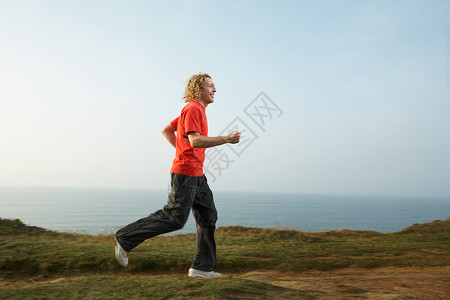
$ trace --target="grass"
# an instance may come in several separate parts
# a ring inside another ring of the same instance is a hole
[[[125,277],[93,275],[88,277],[69,278],[47,282],[39,282],[23,286],[10,286],[2,288],[0,295],[2,299],[119,299],[244,299],[270,299],[270,295],[281,295],[289,299],[309,299],[308,295],[298,292],[262,283],[233,278],[222,278],[210,280],[193,279],[180,275],[168,275],[152,277]]]
[[[265,298],[272,293],[286,293],[287,298],[293,295],[299,297],[299,292],[245,280],[227,277],[212,281],[193,280],[184,276],[192,261],[195,248],[195,234],[187,234],[153,238],[143,243],[130,254],[130,267],[122,268],[115,262],[112,235],[101,235],[95,236],[53,232],[41,228],[24,225],[20,220],[0,219],[0,277],[7,281],[18,280],[69,277],[59,282],[47,282],[23,286],[9,285],[1,288],[0,298],[26,298],[30,295],[45,295],[41,298],[76,298],[80,297],[93,299],[103,296],[107,298],[142,298],[144,294],[156,299],[179,298],[192,298],[194,293],[197,298],[217,298],[228,299]],[[395,233],[381,233],[373,231],[344,230],[313,233],[296,230],[261,229],[236,226],[220,228],[216,231],[217,253],[217,271],[230,274],[258,269],[297,272],[309,270],[329,270],[347,267],[372,268],[386,266],[409,266],[424,267],[449,265],[450,246],[450,219],[423,224],[416,224]],[[146,275],[157,275],[149,279]],[[303,298],[310,297],[304,293]]]

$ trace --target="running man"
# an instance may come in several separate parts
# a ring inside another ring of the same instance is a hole
[[[208,128],[205,110],[208,105],[214,102],[214,97],[216,89],[211,77],[204,72],[190,77],[187,82],[183,99],[187,103],[182,110],[180,115],[164,128],[162,132],[168,142],[177,149],[171,170],[171,191],[168,197],[168,203],[160,210],[122,228],[115,235],[115,255],[119,264],[125,268],[128,264],[128,258],[130,251],[136,247],[146,239],[183,228],[188,218],[191,208],[197,224],[197,238],[196,251],[193,263],[188,272],[189,277],[218,277],[222,274],[213,271],[216,261],[216,246],[214,236],[217,215],[212,192],[203,173],[203,165],[205,158],[205,149],[229,143],[234,144],[238,143],[240,139],[240,132],[235,131],[226,136],[208,137]]]

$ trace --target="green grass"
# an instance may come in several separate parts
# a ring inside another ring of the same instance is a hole
[[[36,227],[26,226],[19,220],[0,219],[0,277],[7,281],[30,278],[46,278],[69,277],[61,282],[2,287],[0,294],[1,298],[43,295],[47,298],[97,298],[95,294],[106,295],[115,291],[113,287],[120,286],[122,292],[106,298],[138,298],[139,293],[151,294],[153,298],[192,298],[191,292],[206,298],[246,299],[246,297],[263,299],[277,287],[228,277],[213,281],[203,281],[188,279],[185,275],[192,261],[195,249],[195,234],[183,234],[165,237],[161,236],[148,240],[131,252],[129,266],[121,269],[115,261],[112,235],[101,235],[95,236],[54,232]],[[449,265],[450,246],[450,220],[413,225],[401,231],[387,234],[373,231],[342,230],[313,233],[296,230],[261,229],[236,226],[220,228],[216,231],[217,253],[217,271],[230,274],[258,269],[297,272],[308,270],[329,270],[347,267],[372,268],[386,266],[409,266],[424,267]],[[141,288],[129,295],[127,286]],[[299,292],[283,289],[286,294]],[[157,276],[150,279],[143,277],[151,274]]]
[[[38,282],[26,285],[1,287],[0,293],[1,299],[145,299],[149,298],[154,299],[271,299],[271,296],[280,295],[287,299],[313,299],[307,294],[262,283],[246,280],[233,278],[205,279],[194,279],[179,275],[168,275],[148,277],[125,277],[93,275],[88,277],[73,277],[51,282]]]

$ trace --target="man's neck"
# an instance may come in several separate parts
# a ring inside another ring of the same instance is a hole
[[[199,101],[196,100],[192,100],[198,102],[200,104],[206,109],[206,108],[208,105],[208,103],[203,102],[205,101],[197,100]]]

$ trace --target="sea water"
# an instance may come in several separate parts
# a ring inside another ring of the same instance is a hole
[[[263,228],[292,228],[311,232],[342,229],[373,230],[383,232],[395,232],[413,224],[447,219],[450,215],[450,199],[440,198],[323,195],[267,193],[230,192],[217,191],[214,193],[216,206],[219,214],[218,227],[236,225]],[[70,232],[92,234],[111,234],[119,228],[160,209],[167,203],[168,192],[164,190],[86,188],[0,187],[0,218],[19,219],[26,224],[63,232]],[[195,232],[195,220],[191,214],[184,228],[171,234]]]

